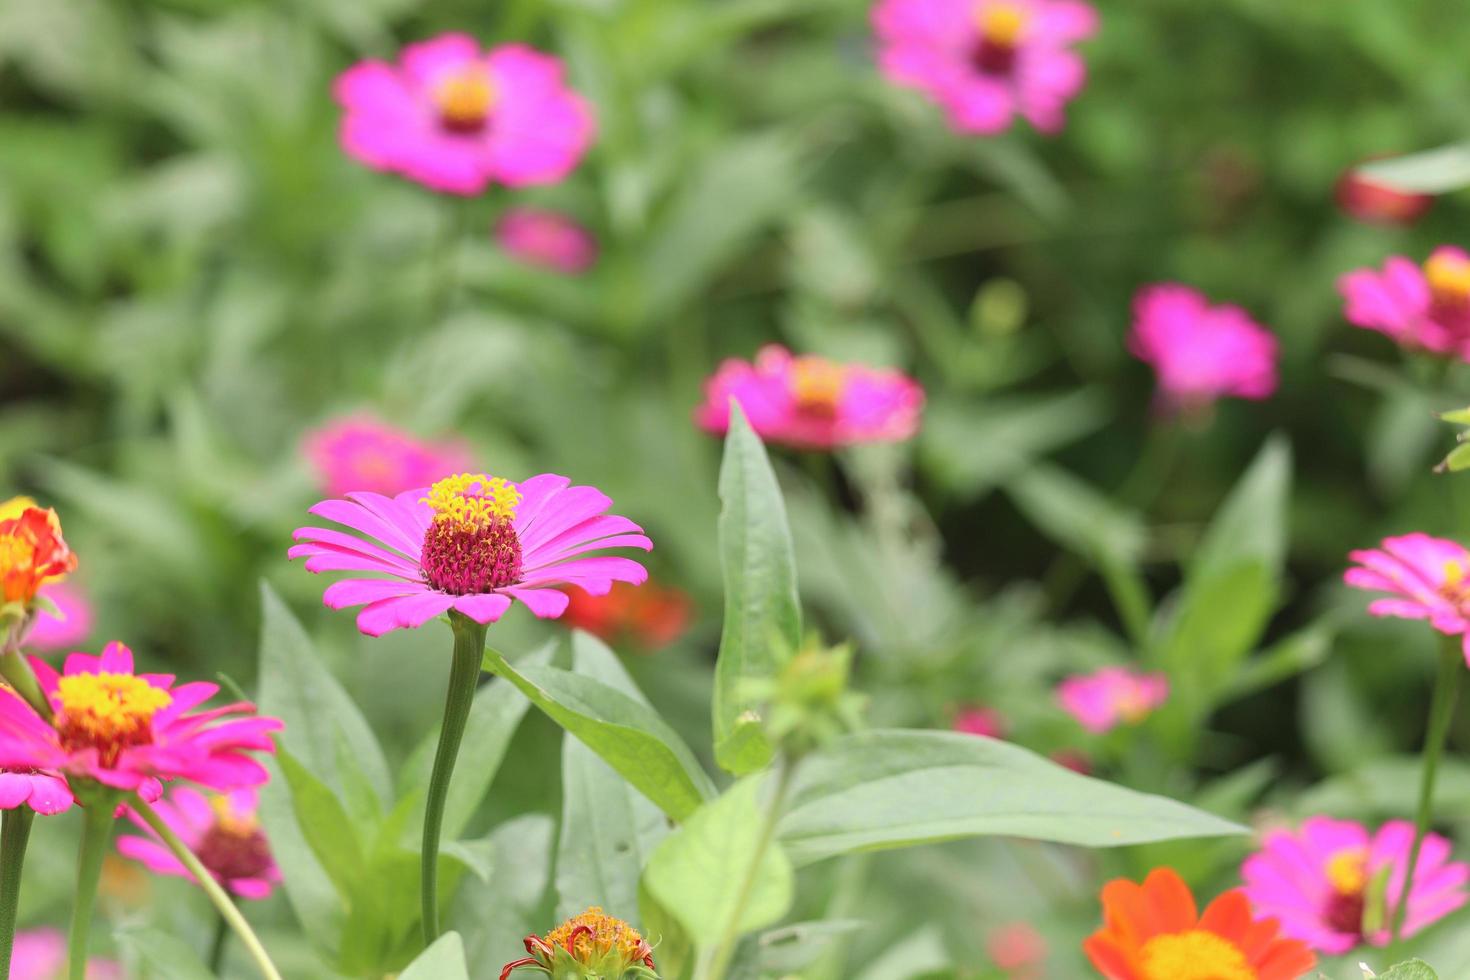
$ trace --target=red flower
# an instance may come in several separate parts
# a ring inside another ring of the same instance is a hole
[[[78,563],[62,537],[60,521],[54,510],[28,506],[17,517],[0,520],[0,601],[30,604],[43,583],[73,571]]]
[[[593,595],[580,592],[569,592],[570,601],[563,618],[571,627],[584,630],[610,643],[626,640],[649,650],[661,648],[676,640],[687,628],[693,613],[693,603],[681,590],[649,582],[640,587],[617,582],[607,595]]]
[[[1338,205],[1344,213],[1355,219],[1366,223],[1384,225],[1412,225],[1429,210],[1435,200],[1432,195],[1404,192],[1370,179],[1354,168],[1345,172],[1336,184],[1335,197]]]

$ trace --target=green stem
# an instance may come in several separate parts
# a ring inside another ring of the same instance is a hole
[[[17,918],[22,869],[34,813],[25,805],[0,813],[0,975],[9,977],[14,935]]]
[[[45,719],[49,719],[52,713],[51,706],[40,686],[33,669],[17,649],[9,647],[0,656],[0,675]]]
[[[89,932],[103,863],[115,824],[114,812],[119,794],[114,790],[98,787],[87,799],[84,806],[84,828],[79,853],[76,892],[73,905],[69,941],[69,980],[86,980]]]
[[[221,915],[216,915],[215,927],[208,957],[208,967],[211,974],[215,976],[221,976],[227,942],[230,931],[229,922]]]
[[[766,852],[774,838],[777,825],[784,812],[786,802],[793,780],[795,761],[784,755],[778,765],[777,782],[764,817],[758,841],[720,940],[707,959],[703,958],[695,980],[724,980],[740,936],[739,925],[756,883]]]
[[[1439,760],[1446,742],[1457,699],[1460,675],[1464,668],[1459,637],[1448,637],[1444,640],[1429,713],[1425,743],[1423,750],[1420,789],[1415,833],[1397,902],[1393,908],[1389,957],[1392,962],[1393,948],[1398,942],[1405,917],[1419,854],[1432,817],[1434,788]]]
[[[128,804],[147,824],[191,874],[206,893],[222,918],[236,934],[266,980],[283,980],[264,947],[245,918],[210,871],[206,869],[194,853],[157,814],[152,808],[135,793]]]
[[[447,793],[481,670],[481,662],[484,655],[486,627],[457,612],[451,612],[450,620],[454,633],[454,647],[443,720],[435,755],[426,803],[421,860],[421,888],[422,928],[425,945],[432,944],[439,934],[437,871],[440,841]]]

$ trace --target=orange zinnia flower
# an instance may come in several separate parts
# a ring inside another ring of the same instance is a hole
[[[7,512],[19,509],[19,514],[0,519],[0,602],[30,604],[43,583],[62,576],[76,568],[76,558],[67,546],[62,536],[60,522],[54,510],[35,507],[22,497],[2,505]]]
[[[1316,956],[1300,941],[1280,938],[1278,921],[1272,918],[1253,919],[1249,900],[1239,888],[1222,894],[1199,916],[1190,890],[1171,868],[1154,869],[1141,886],[1124,878],[1111,881],[1103,889],[1104,926],[1084,942],[1084,952],[1107,980],[1296,980],[1316,965]]]

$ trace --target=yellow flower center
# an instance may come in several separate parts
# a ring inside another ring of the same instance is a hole
[[[1351,896],[1361,894],[1365,889],[1368,881],[1367,866],[1367,855],[1363,848],[1349,848],[1337,852],[1329,859],[1326,869],[1328,880],[1338,893]]]
[[[19,518],[27,509],[37,507],[37,503],[31,498],[24,496],[17,496],[0,503],[0,521]]]
[[[977,10],[975,16],[981,38],[990,44],[1003,48],[1014,48],[1028,23],[1029,15],[1024,9],[1010,3],[991,3],[983,6]]]
[[[790,377],[790,391],[799,409],[810,413],[824,415],[835,415],[846,387],[847,371],[843,366],[818,357],[799,357],[792,362]]]
[[[488,73],[483,68],[473,67],[459,71],[443,80],[434,92],[441,124],[452,132],[473,133],[483,128],[496,99],[496,91]]]
[[[152,686],[143,678],[130,674],[102,672],[62,676],[59,680],[57,691],[59,714],[56,722],[63,744],[70,749],[97,748],[104,764],[112,764],[123,747],[151,742],[153,716],[173,701],[168,691]]]
[[[627,923],[604,913],[600,907],[595,906],[582,913],[567,920],[546,935],[545,941],[549,946],[566,948],[573,956],[584,960],[598,957],[615,948],[628,964],[641,961],[650,951],[642,936]]]
[[[0,535],[0,570],[26,571],[34,566],[35,548],[31,541],[12,535]]]
[[[1425,262],[1424,271],[1435,301],[1443,305],[1460,306],[1470,304],[1470,261],[1454,253],[1435,253]]]
[[[435,523],[452,524],[465,531],[484,529],[497,522],[513,522],[522,496],[517,488],[502,478],[479,474],[466,473],[445,478],[433,484],[423,502],[428,503],[433,510]]]
[[[1183,932],[1156,936],[1143,945],[1141,952],[1141,980],[1257,980],[1258,975],[1237,946],[1215,933],[1196,929]]]

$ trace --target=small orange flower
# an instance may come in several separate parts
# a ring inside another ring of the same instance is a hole
[[[606,595],[596,596],[577,590],[568,590],[569,602],[563,619],[570,627],[584,630],[610,643],[629,640],[647,652],[661,648],[677,639],[688,626],[693,613],[693,604],[688,596],[680,590],[650,581],[638,587],[616,582]]]
[[[0,594],[0,602],[30,604],[43,583],[58,579],[76,568],[76,557],[68,548],[62,536],[60,522],[54,510],[38,508],[24,498],[17,498],[0,505]]]
[[[1296,980],[1315,967],[1317,958],[1303,942],[1280,938],[1278,921],[1272,918],[1253,919],[1251,906],[1243,890],[1235,889],[1221,895],[1199,916],[1190,889],[1171,868],[1153,869],[1141,886],[1126,879],[1113,879],[1101,891],[1105,925],[1086,940],[1083,948],[1095,968],[1108,980]]]
[[[562,923],[542,938],[533,934],[524,940],[525,948],[530,955],[506,964],[499,979],[506,980],[513,971],[523,966],[537,968],[550,975],[561,976],[568,965],[574,965],[594,974],[617,980],[635,977],[657,979],[651,948],[641,935],[627,923],[604,913],[600,907],[594,906]]]

